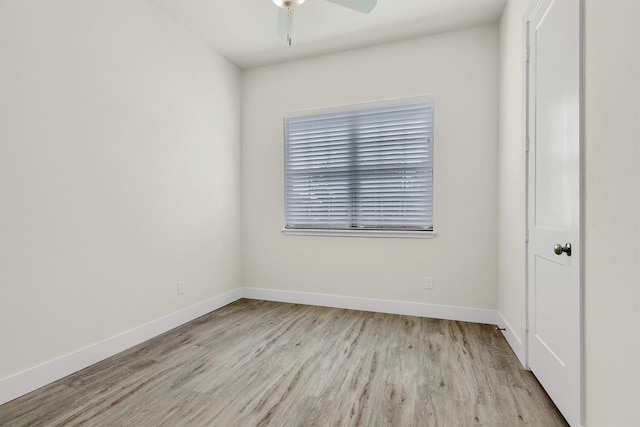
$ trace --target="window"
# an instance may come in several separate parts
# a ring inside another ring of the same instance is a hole
[[[285,230],[355,230],[433,231],[432,209],[433,141],[433,102],[424,98],[391,102],[345,107],[340,111],[318,111],[292,114],[285,116]]]

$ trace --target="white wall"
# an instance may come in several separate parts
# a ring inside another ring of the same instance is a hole
[[[6,0],[0,2],[0,313],[0,379],[215,296],[240,285],[240,71],[144,0],[62,0],[58,1]],[[176,281],[186,281],[186,294],[177,297]]]
[[[585,169],[584,309],[585,315],[586,420],[588,426],[640,426],[640,0],[585,0],[585,139],[584,143]]]
[[[249,70],[244,73],[243,99],[243,286],[470,307],[495,309],[497,304],[497,135],[498,29],[496,24]],[[403,97],[429,94],[435,98],[435,131],[434,218],[437,237],[431,240],[336,237],[283,236],[283,144],[282,121],[285,112]],[[433,276],[434,289],[428,292],[423,289],[424,276]]]
[[[499,203],[498,218],[498,309],[508,324],[507,339],[511,333],[517,346],[522,346],[523,335],[523,321],[525,262],[524,233],[525,191],[524,122],[523,83],[523,34],[522,23],[526,0],[509,0],[506,5],[500,23],[500,90],[498,182],[498,199]]]

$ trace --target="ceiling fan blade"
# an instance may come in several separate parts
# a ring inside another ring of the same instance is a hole
[[[341,6],[366,14],[372,11],[377,4],[377,0],[326,0],[328,1]]]

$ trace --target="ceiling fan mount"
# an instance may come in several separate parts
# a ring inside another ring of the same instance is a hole
[[[285,36],[289,46],[291,46],[291,37],[293,22],[293,11],[304,3],[306,0],[272,0],[274,4],[280,8],[278,19],[278,34]],[[377,4],[377,0],[325,0],[346,8],[366,14],[372,11]]]
[[[305,0],[273,0],[273,3],[277,6],[282,9],[289,10],[295,9],[296,8],[303,4]]]

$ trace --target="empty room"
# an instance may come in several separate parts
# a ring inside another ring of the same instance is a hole
[[[0,0],[0,426],[554,426],[623,427],[640,425],[640,0]]]

